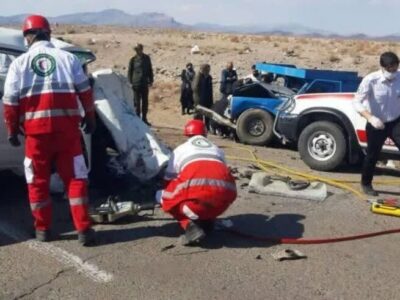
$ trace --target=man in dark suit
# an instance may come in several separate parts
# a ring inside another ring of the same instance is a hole
[[[153,72],[152,67],[151,60],[149,56],[143,53],[143,44],[137,44],[134,49],[136,51],[136,55],[131,58],[129,63],[128,74],[128,78],[130,83],[131,83],[134,94],[134,102],[136,110],[137,115],[149,126],[151,126],[147,119],[149,87],[151,87],[153,83]]]
[[[226,69],[223,70],[221,74],[220,91],[225,98],[233,93],[233,87],[234,83],[238,80],[238,77],[236,71],[234,68],[233,62],[229,62],[227,65]]]

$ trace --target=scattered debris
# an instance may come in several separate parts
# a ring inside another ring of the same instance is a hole
[[[250,183],[243,183],[240,185],[240,189],[241,187],[242,189],[250,185],[248,184]]]
[[[201,53],[200,49],[198,45],[194,45],[196,46],[193,46],[190,52],[192,55],[195,54],[199,54]]]
[[[249,188],[249,193],[254,193],[277,196],[281,196],[299,199],[304,199],[316,201],[322,201],[326,199],[328,195],[327,190],[326,184],[319,182],[312,182],[292,180],[290,177],[275,176],[271,176],[263,172],[257,172],[259,173],[254,173],[250,181]]]
[[[288,57],[294,57],[298,56],[295,52],[294,50],[287,50],[286,52],[285,50],[283,54]]]
[[[305,259],[308,257],[298,250],[294,249],[283,249],[285,250],[280,250],[272,254],[272,256],[275,260],[279,261],[290,260]]]
[[[237,178],[237,179],[242,178],[247,179],[251,179],[252,176],[255,172],[255,170],[250,168],[250,167],[247,168],[233,167],[231,169],[231,174]]]
[[[161,251],[162,252],[163,252],[167,251],[176,247],[174,244],[170,244],[172,245],[168,245],[162,248]]]
[[[87,45],[95,45],[97,42],[97,40],[93,38],[91,38],[87,41]]]

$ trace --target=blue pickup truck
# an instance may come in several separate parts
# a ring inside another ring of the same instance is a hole
[[[287,99],[299,94],[322,93],[355,92],[361,80],[357,72],[324,70],[308,69],[298,68],[293,65],[262,63],[257,63],[256,68],[262,74],[267,74],[268,82],[254,82],[241,86],[234,91],[227,109],[225,115],[230,121],[236,132],[237,137],[242,143],[256,145],[268,145],[274,136],[273,131],[273,124],[279,108]]]

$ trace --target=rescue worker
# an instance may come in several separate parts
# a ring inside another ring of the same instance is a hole
[[[81,145],[80,122],[84,123],[86,133],[92,133],[95,129],[95,116],[93,99],[89,81],[78,58],[71,53],[55,48],[50,41],[51,31],[48,20],[44,17],[39,15],[31,15],[26,18],[23,25],[23,34],[29,47],[28,52],[20,56],[11,63],[5,83],[3,100],[4,106],[4,116],[8,131],[8,139],[12,146],[20,146],[18,135],[21,134],[20,127],[22,127],[25,137],[25,157],[24,164],[29,196],[30,205],[34,219],[37,240],[44,242],[51,240],[51,222],[52,210],[49,192],[49,184],[52,167],[54,164],[64,183],[68,194],[71,213],[75,227],[78,232],[78,241],[86,247],[93,243],[95,234],[91,226],[88,211],[87,177],[88,173]],[[79,99],[85,115],[82,120],[78,99]]]
[[[372,73],[366,76],[362,81],[355,96],[353,104],[357,112],[367,120],[366,128],[367,146],[366,154],[362,169],[361,184],[361,188],[366,195],[377,196],[378,192],[372,187],[372,182],[376,164],[383,145],[386,140],[389,136],[400,150],[400,74],[398,70],[399,66],[399,58],[394,52],[385,52],[380,57],[380,62],[381,70]]]
[[[234,201],[237,195],[235,181],[231,175],[229,169],[226,164],[223,151],[206,138],[206,133],[205,124],[200,120],[189,120],[184,129],[185,136],[189,137],[188,141],[176,148],[173,153],[166,170],[165,175],[166,184],[165,189],[157,193],[157,199],[162,205],[163,210],[171,214],[175,219],[179,221],[181,227],[185,230],[185,234],[181,238],[182,245],[190,245],[198,243],[205,237],[205,233],[212,229],[214,220],[228,208],[230,204]]]

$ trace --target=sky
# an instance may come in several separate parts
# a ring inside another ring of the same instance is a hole
[[[7,16],[28,13],[35,13],[52,16],[81,12],[90,12],[113,8],[122,10],[131,14],[137,14],[145,12],[158,12],[167,14],[173,17],[178,21],[186,24],[203,23],[212,23],[224,25],[242,25],[259,24],[266,25],[297,24],[319,30],[342,34],[364,33],[374,35],[400,34],[400,0],[146,0],[34,0],[2,0],[8,3],[1,8],[0,15]]]

